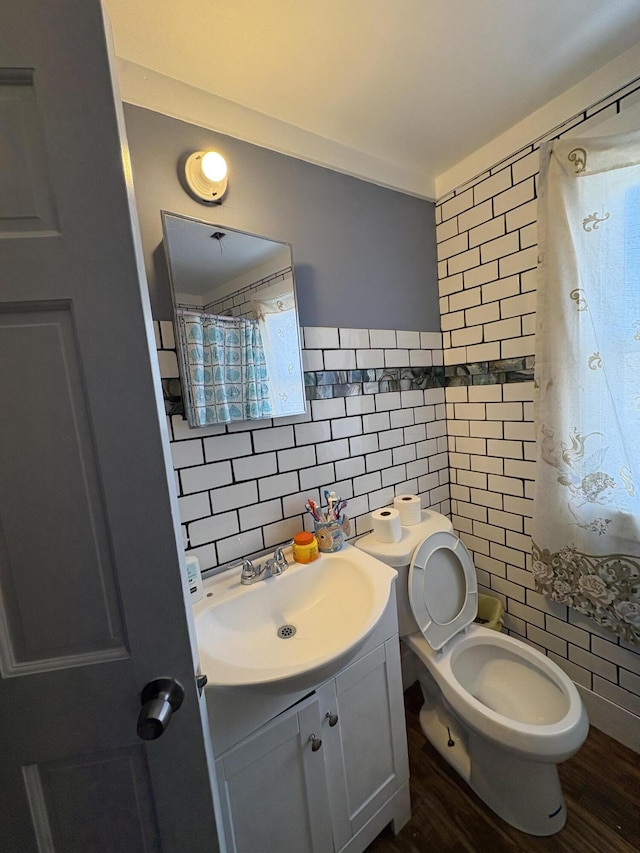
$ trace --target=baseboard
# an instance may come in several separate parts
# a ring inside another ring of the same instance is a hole
[[[607,699],[580,685],[576,685],[584,702],[589,718],[590,724],[637,753],[640,753],[640,717],[619,706]]]

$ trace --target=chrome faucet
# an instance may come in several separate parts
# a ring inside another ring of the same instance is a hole
[[[245,585],[249,585],[273,576],[277,576],[283,573],[287,569],[288,565],[287,559],[284,555],[282,548],[277,548],[273,556],[260,565],[254,565],[250,559],[244,558],[242,562],[241,583]]]

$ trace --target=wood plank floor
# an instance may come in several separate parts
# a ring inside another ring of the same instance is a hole
[[[577,755],[560,766],[559,770],[567,808],[567,822],[562,831],[554,836],[539,838],[519,832],[496,816],[470,789],[426,740],[420,729],[418,718],[422,695],[415,684],[405,695],[411,775],[412,819],[396,838],[388,827],[367,849],[366,853],[486,853],[628,853],[638,853],[640,849],[640,756],[592,727],[587,740]]]

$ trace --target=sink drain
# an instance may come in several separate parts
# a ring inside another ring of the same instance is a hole
[[[277,631],[277,635],[279,638],[286,639],[293,637],[296,633],[296,629],[294,625],[287,624],[280,627]]]

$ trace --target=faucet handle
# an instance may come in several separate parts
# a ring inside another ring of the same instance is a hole
[[[251,560],[245,557],[242,561],[241,581],[246,581],[252,579],[256,574],[256,570]]]
[[[288,567],[288,563],[281,547],[279,547],[274,551],[274,555],[267,561],[266,565],[271,576],[276,576],[282,574]]]
[[[288,564],[287,560],[284,554],[283,547],[278,547],[274,552],[274,557],[276,561],[280,564],[284,565],[286,567]]]

